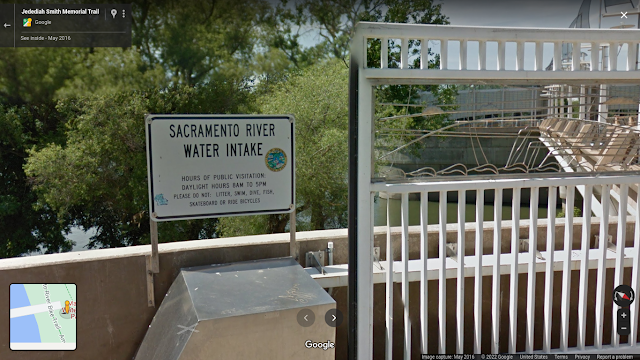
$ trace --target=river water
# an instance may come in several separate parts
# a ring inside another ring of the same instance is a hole
[[[88,250],[86,246],[89,242],[89,238],[95,234],[95,229],[91,229],[85,233],[80,227],[73,227],[67,237],[75,242],[72,252]],[[374,220],[375,226],[382,226],[386,225],[386,219],[387,199],[376,197],[374,207]],[[391,199],[390,207],[391,213],[390,221],[392,226],[401,226],[400,199]],[[420,225],[420,201],[409,201],[409,225]],[[428,220],[429,224],[437,224],[439,213],[439,203],[435,201],[428,201]],[[447,205],[447,223],[457,223],[457,202],[449,202]],[[465,218],[466,222],[475,222],[475,203],[465,205]],[[484,221],[493,221],[493,217],[494,205],[484,205]],[[506,204],[502,206],[502,220],[510,220],[512,207]],[[520,219],[529,219],[530,210],[528,206],[522,206],[520,209]],[[546,206],[540,206],[538,210],[538,218],[547,218],[547,210]],[[43,254],[37,251],[27,254],[27,256]]]
[[[387,199],[383,198],[377,197],[375,201],[374,210],[374,222],[375,226],[382,226],[386,225],[386,221]],[[400,199],[391,199],[389,204],[390,208],[390,220],[391,226],[401,226],[401,220]],[[420,225],[420,200],[413,201],[409,200],[409,225]],[[428,224],[438,224],[439,210],[439,203],[434,201],[428,201]],[[447,203],[447,223],[457,223],[457,203]],[[476,204],[465,204],[465,222],[475,222],[476,211]],[[494,205],[484,205],[484,221],[493,221]],[[511,220],[512,205],[502,205],[502,220]],[[528,206],[521,206],[520,211],[520,219],[529,219],[530,209]],[[547,218],[547,208],[542,206],[538,208],[538,218]]]
[[[95,235],[96,231],[94,228],[90,229],[86,232],[79,227],[72,227],[70,233],[65,236],[76,244],[72,248],[71,252],[83,251],[88,250],[87,246],[90,240],[91,236]],[[24,256],[42,255],[44,253],[41,251],[35,251],[25,254]]]

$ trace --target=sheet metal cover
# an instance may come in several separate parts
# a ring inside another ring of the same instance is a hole
[[[243,315],[261,313],[328,304],[335,304],[334,299],[323,290],[306,272],[297,262],[290,257],[236,263],[186,268],[181,271],[189,292],[199,321]]]
[[[199,323],[183,277],[180,273],[171,286],[160,307],[154,317],[137,352],[135,359],[140,360],[155,359],[153,360],[170,359],[179,359],[181,354],[193,332],[188,329]]]

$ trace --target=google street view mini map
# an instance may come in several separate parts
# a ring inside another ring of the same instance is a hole
[[[10,284],[10,350],[76,350],[76,341],[77,318],[76,311],[76,284]]]

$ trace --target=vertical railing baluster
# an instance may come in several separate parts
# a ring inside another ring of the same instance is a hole
[[[618,213],[617,236],[615,261],[614,280],[614,288],[623,283],[623,267],[626,232],[626,218],[627,214],[628,192],[629,187],[628,184],[621,184],[619,187],[619,206]],[[613,321],[612,329],[618,329],[617,328],[617,320],[618,318],[617,313],[618,307],[614,302],[612,314]],[[612,330],[612,343],[615,347],[619,346],[619,336],[615,330]]]
[[[468,46],[468,42],[466,39],[460,41],[460,54],[459,52],[460,60],[460,70],[467,70],[467,62],[468,56],[467,52]]]
[[[492,353],[499,353],[499,345],[501,302],[500,284],[501,270],[500,266],[501,250],[501,231],[502,209],[502,189],[495,189],[494,202],[494,238],[493,245],[494,263],[492,281],[493,279],[492,290],[492,324],[491,349]]]
[[[503,71],[501,70],[505,70],[505,65],[506,51],[505,42],[503,41],[498,41],[498,70]]]
[[[391,234],[390,213],[390,205],[392,197],[392,193],[387,193],[387,242],[386,249],[387,253],[386,272],[386,336],[385,360],[392,360],[393,346],[393,318],[394,286],[394,273],[393,246]]]
[[[365,295],[361,293],[358,297],[361,299],[367,299],[365,303],[362,307],[366,307],[367,311],[367,315],[359,314],[358,318],[367,325],[368,328],[366,332],[361,329],[358,331],[367,341],[360,339],[360,343],[368,344],[373,342],[373,325],[374,321],[373,308],[374,308],[373,295],[374,282],[373,277],[373,268],[374,264],[373,260],[374,252],[375,234],[374,230],[375,208],[373,205],[375,202],[375,192],[369,190],[369,200],[368,205],[364,206],[363,215],[366,215],[365,209],[370,208],[368,219],[366,226],[368,231],[366,252],[362,251],[358,260],[358,265],[365,263],[369,269],[368,278],[366,282],[361,279],[357,280],[359,284],[366,284],[363,288],[367,290]],[[367,358],[372,357],[373,351],[372,344],[364,348],[367,355],[358,355],[362,358]],[[361,258],[367,256],[367,261]],[[359,272],[364,272],[361,268]]]
[[[428,351],[428,339],[427,335],[428,327],[428,271],[427,267],[428,261],[428,192],[421,192],[420,196],[421,234],[421,250],[422,268],[420,285],[421,283],[421,302],[420,306],[421,326],[421,353],[425,355]]]
[[[593,194],[593,185],[586,185],[584,192],[582,235],[581,242],[580,265],[579,292],[578,315],[578,338],[577,345],[580,350],[584,350],[586,345],[586,324],[587,318],[586,314],[587,308],[588,281],[589,273],[589,254],[590,246],[591,224],[591,205]]]
[[[542,71],[544,70],[543,57],[543,52],[544,54],[543,47],[544,43],[541,41],[536,41],[535,44],[535,70],[538,71]]]
[[[609,71],[617,71],[618,55],[618,51],[619,43],[615,42],[611,42],[609,46],[609,65],[608,67]]]
[[[402,296],[404,320],[404,359],[407,360],[411,358],[411,325],[409,315],[409,284],[408,280],[409,248],[409,234],[408,230],[409,222],[409,204],[408,193],[404,192],[401,198],[402,246]]]
[[[566,94],[566,98],[569,98],[568,103],[569,106],[567,106],[567,118],[572,119],[573,117],[573,107],[571,101],[574,95],[573,96],[573,91],[574,87],[570,86],[568,86],[568,94]]]
[[[442,354],[446,352],[446,244],[447,206],[447,191],[440,191],[439,208],[439,296],[439,339],[438,351]]]
[[[638,42],[629,42],[628,45],[627,67],[627,70],[632,71],[637,69]]]
[[[457,344],[456,348],[458,353],[464,353],[464,282],[465,278],[464,273],[465,245],[465,216],[466,196],[464,190],[458,190],[458,221],[457,225],[458,229],[457,233],[457,256],[458,260],[457,267]]]
[[[479,40],[478,42],[479,46],[479,50],[478,67],[479,70],[486,70],[486,62],[487,58],[486,53],[486,41],[484,40]]]
[[[608,104],[606,103],[607,99],[607,93],[608,88],[606,84],[600,84],[599,89],[599,94],[600,96],[598,102],[599,102],[598,109],[598,121],[605,123],[608,115]]]
[[[421,39],[420,65],[420,69],[428,69],[429,50],[428,45],[428,39],[424,38],[425,39]]]
[[[599,46],[600,44],[596,42],[592,42],[591,45],[591,54],[590,61],[591,71],[598,71],[599,69],[599,65],[600,51]]]
[[[474,346],[474,354],[481,354],[482,324],[482,287],[483,281],[482,272],[483,240],[483,228],[484,206],[484,190],[480,189],[476,191],[476,220],[475,243],[476,268],[475,271],[475,287],[474,310],[475,329]]]
[[[574,86],[569,86],[569,92],[567,95],[567,97],[571,99],[568,100],[569,103],[567,107],[567,116],[569,119],[573,119],[573,104],[571,100],[574,96],[573,93],[573,89],[577,88]]]
[[[579,119],[586,119],[586,90],[585,85],[580,85],[579,114]]]
[[[565,110],[564,104],[565,96],[564,90],[565,86],[563,85],[561,85],[559,91],[560,89],[558,100],[558,113],[561,115],[559,116],[564,118]]]
[[[407,38],[402,38],[401,41],[401,69],[409,69],[408,56],[408,45],[409,39]]]
[[[560,347],[562,351],[567,351],[568,347],[569,326],[569,322],[571,282],[571,266],[573,235],[573,218],[575,191],[575,186],[566,186],[566,193],[565,219],[564,238],[564,244],[562,280],[561,309],[561,330]]]
[[[547,223],[547,247],[545,277],[544,310],[543,350],[547,353],[551,351],[552,312],[553,287],[555,258],[554,260],[555,248],[555,233],[556,203],[558,187],[552,185],[549,189]]]
[[[636,208],[634,232],[633,260],[632,271],[632,276],[631,287],[637,291],[635,292],[640,292],[640,204],[640,185],[637,188]],[[638,332],[638,314],[640,301],[636,300],[630,305],[631,322],[631,326],[629,340],[630,345],[635,346],[637,342]]]
[[[369,47],[368,42],[369,38],[365,37],[363,37],[363,43],[364,41],[363,48],[363,63],[361,66],[364,68],[368,68],[368,60],[367,56],[368,48]]]
[[[440,67],[440,69],[445,70],[449,69],[448,68],[448,40],[444,38],[441,42]]]
[[[556,71],[561,71],[562,69],[562,62],[561,64],[562,58],[562,42],[554,42],[553,64],[553,70]]]
[[[581,43],[579,42],[573,42],[572,45],[572,71],[576,71],[580,70],[581,52]]]
[[[518,262],[519,246],[519,230],[520,210],[521,188],[513,188],[512,215],[511,248],[511,253],[512,257],[511,261],[510,282],[510,296],[509,319],[509,353],[516,353],[517,331],[517,318],[518,288],[519,266]]]
[[[524,71],[524,58],[525,42],[523,41],[517,41],[516,44],[517,45],[516,56],[517,69],[516,70],[520,71]]]
[[[603,345],[604,303],[605,292],[610,295],[610,291],[605,291],[606,279],[606,269],[605,264],[607,252],[608,233],[609,213],[610,191],[609,184],[604,184],[602,187],[601,199],[602,211],[602,216],[600,220],[598,263],[596,296],[595,319],[595,347],[601,349]]]
[[[529,353],[533,351],[534,339],[535,304],[536,267],[537,235],[538,205],[539,191],[538,187],[531,187],[530,210],[529,243],[529,252],[530,260],[528,265],[527,308],[527,319],[526,342],[526,347],[525,351]]]
[[[381,41],[381,68],[384,69],[388,68],[388,38],[382,36]]]

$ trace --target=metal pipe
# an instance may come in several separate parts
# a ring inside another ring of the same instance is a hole
[[[334,246],[333,242],[328,242],[327,253],[328,262],[328,266],[330,266],[334,264],[333,262]],[[328,294],[331,296],[332,296],[333,290],[333,288],[329,288],[328,290]]]
[[[358,100],[358,81],[359,77],[358,70],[359,65],[355,56],[351,56],[349,71],[349,164],[348,215],[348,244],[349,248],[348,259],[348,290],[347,321],[348,331],[347,358],[350,360],[357,360],[357,311],[358,307],[357,288],[357,255],[358,251],[357,240],[357,213],[358,199],[357,195],[358,189],[358,122],[357,114]]]

